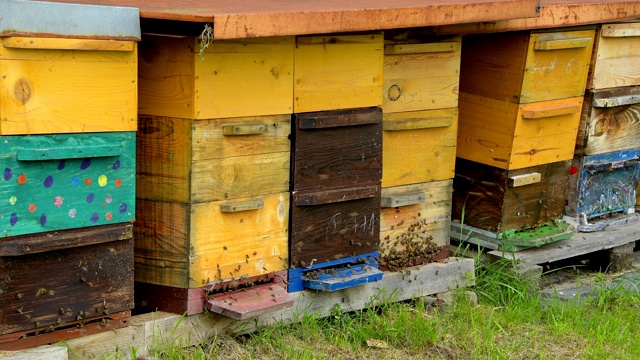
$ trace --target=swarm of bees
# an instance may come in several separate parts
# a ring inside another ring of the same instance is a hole
[[[393,239],[388,234],[380,244],[380,258],[379,263],[381,267],[385,267],[391,270],[396,270],[421,264],[440,251],[439,246],[432,241],[433,237],[425,233],[429,230],[425,219],[420,219],[412,224],[403,232],[399,235],[394,236]]]

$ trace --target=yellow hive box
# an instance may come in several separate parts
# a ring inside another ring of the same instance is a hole
[[[221,200],[284,192],[289,190],[290,148],[289,135],[291,130],[289,114],[268,116],[201,120],[184,119],[150,116],[140,118],[140,130],[137,134],[137,198],[172,201],[189,203]]]
[[[137,120],[137,42],[130,41],[48,38],[4,37],[0,49],[0,135],[130,131],[136,131]]]
[[[535,102],[569,98],[583,95],[585,89],[593,45],[595,30],[581,30],[579,31],[561,31],[534,33],[526,31],[492,34],[472,35],[463,37],[461,69],[460,91],[503,101],[526,104]]]
[[[460,107],[457,156],[469,160],[508,170],[516,169],[573,159],[576,137],[580,120],[583,97],[579,97],[526,104],[517,104],[479,96],[462,92],[458,103]]]
[[[348,35],[300,36],[296,38],[295,60],[294,113],[379,106],[382,104],[383,65],[383,53],[384,41],[382,33]]]
[[[213,41],[205,47],[196,36],[177,37],[150,35],[146,35],[142,38],[140,53],[140,77],[139,114],[201,119],[280,114],[292,113],[293,101],[293,77],[294,37],[279,37]]]
[[[380,252],[381,264],[392,269],[416,265],[429,261],[429,257],[439,256],[439,258],[448,257],[448,246],[450,242],[450,230],[452,191],[452,179],[382,189],[382,209],[380,215]]]
[[[387,40],[385,44],[384,66],[383,111],[389,113],[435,109],[457,108],[460,72],[460,56],[461,36],[454,37],[445,37],[430,41],[420,40]]]
[[[137,204],[137,221],[134,231],[135,241],[135,281],[180,288],[199,288],[210,282],[227,281],[262,275],[288,269],[288,234],[289,192],[228,200],[189,204],[161,201],[139,200]]]
[[[640,85],[640,22],[629,22],[631,23],[603,24],[599,28],[594,47],[594,52],[591,76],[588,83],[588,88],[597,89],[636,85]]]
[[[395,186],[421,183],[438,180],[452,179],[454,175],[458,121],[458,109],[456,108],[434,110],[387,113],[383,114],[382,188]]]

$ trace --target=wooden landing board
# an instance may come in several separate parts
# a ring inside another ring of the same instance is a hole
[[[213,37],[220,39],[343,32],[377,30],[512,19],[537,16],[536,8],[540,0],[397,0],[393,1],[381,0],[300,0],[296,1],[280,0],[229,1],[225,0],[185,0],[179,1],[159,0],[49,0],[56,2],[66,2],[105,5],[132,6],[139,7],[141,18],[213,23]]]
[[[636,222],[632,222],[627,224],[614,227],[610,227],[605,231],[589,233],[576,233],[572,238],[536,248],[520,251],[516,253],[497,251],[492,251],[488,253],[491,257],[496,258],[502,257],[517,260],[527,264],[542,264],[549,263],[577,256],[617,247],[631,243],[640,240],[640,228]]]
[[[205,339],[215,336],[223,332],[246,333],[256,329],[280,321],[288,323],[296,321],[306,314],[329,315],[337,303],[345,312],[360,309],[376,304],[372,300],[382,301],[389,300],[400,301],[416,297],[437,294],[473,284],[473,279],[468,275],[474,272],[474,259],[450,258],[444,262],[427,264],[422,266],[406,269],[401,272],[386,272],[382,280],[376,283],[343,290],[331,293],[305,291],[291,294],[295,301],[293,307],[252,319],[246,322],[239,322],[216,314],[206,313],[187,317],[161,312],[157,312],[131,317],[131,326],[107,333],[93,335],[75,339],[71,339],[66,342],[70,352],[81,358],[102,358],[107,354],[115,354],[118,350],[125,354],[131,346],[139,350],[138,355],[146,355],[147,347],[163,342],[185,346],[194,345]]]
[[[640,2],[633,0],[540,0],[540,17],[530,18],[515,18],[510,20],[468,23],[459,23],[455,25],[437,27],[434,31],[440,34],[466,34],[499,32],[526,29],[537,29],[563,27],[634,19],[640,17]]]

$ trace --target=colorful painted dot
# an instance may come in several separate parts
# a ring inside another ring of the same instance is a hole
[[[119,188],[120,187],[122,186],[122,180],[119,178],[115,180],[115,186]]]
[[[111,212],[107,212],[105,215],[106,220],[111,221],[113,218],[113,216]]]
[[[120,213],[123,213],[127,211],[127,207],[126,203],[122,203],[119,208]]]
[[[81,164],[80,168],[81,170],[85,170],[90,167],[91,163],[91,160],[89,159],[84,159]]]
[[[96,196],[92,193],[91,193],[87,196],[86,201],[89,203],[93,202],[93,201],[95,197]]]
[[[65,168],[66,164],[66,159],[65,161],[64,159],[60,161],[58,165],[58,170],[63,170]]]
[[[23,185],[27,182],[27,176],[24,174],[20,174],[18,177],[18,184]]]
[[[113,170],[117,170],[119,169],[121,164],[120,161],[121,160],[116,160],[113,165]]]
[[[111,201],[113,200],[111,195],[109,194],[108,193],[105,197],[105,203],[109,204],[113,202]]]
[[[69,210],[68,214],[70,218],[75,218],[77,215],[77,210],[74,208],[73,208]]]
[[[91,217],[90,220],[90,221],[94,223],[98,221],[99,219],[99,214],[96,212],[94,212]]]
[[[60,196],[56,196],[54,199],[54,205],[58,207],[61,207],[62,203],[63,205],[64,200],[65,199]]]
[[[37,207],[35,204],[31,203],[30,205],[29,203],[28,209],[30,213],[34,213],[36,211]]]
[[[47,176],[44,181],[44,187],[46,188],[50,188],[53,184],[54,180],[52,176]]]
[[[90,186],[92,183],[92,179],[90,178],[86,178],[85,181],[84,180],[86,186]]]
[[[107,177],[108,176],[102,175],[100,177],[99,175],[98,182],[99,186],[102,187],[106,186],[108,180]]]
[[[47,218],[46,214],[43,213],[40,218],[40,223],[43,227],[47,222]]]
[[[11,205],[15,205],[15,204],[17,201],[17,197],[15,196],[11,196],[9,199],[9,201]]]
[[[11,226],[15,226],[18,220],[17,214],[16,213],[12,213],[10,216],[10,224]]]
[[[74,176],[71,180],[71,182],[72,186],[76,186],[80,183],[80,179],[78,177]]]
[[[573,165],[570,169],[570,175],[576,175],[578,172],[578,168],[574,166]]]
[[[13,174],[12,175],[12,170],[9,168],[5,168],[4,173],[4,180],[8,180],[7,181],[11,179]]]

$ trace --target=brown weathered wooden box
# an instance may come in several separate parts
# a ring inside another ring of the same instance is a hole
[[[383,66],[383,51],[384,41],[383,34],[379,32],[364,34],[298,36],[295,40],[295,55],[293,100],[295,113],[380,106],[382,102]]]
[[[382,170],[382,110],[376,107],[360,109],[306,113],[294,114],[295,121],[293,130],[291,190],[298,191],[316,189],[327,189],[335,187],[353,186],[372,181],[380,181]]]
[[[452,179],[386,188],[382,188],[380,223],[380,266],[384,268],[395,269],[413,266],[448,257],[450,241],[449,235],[451,214]]]
[[[591,89],[600,89],[627,86],[640,85],[640,22],[622,22],[624,23],[606,24],[602,24],[598,27],[592,60],[592,67],[587,85]]]
[[[140,44],[139,61],[139,114],[166,116],[195,119],[221,118],[292,113],[293,104],[293,69],[295,41],[293,37],[279,37],[226,40],[199,40],[197,36],[178,36],[144,35]]]
[[[513,170],[506,170],[458,158],[456,165],[456,175],[454,183],[452,219],[477,228],[497,233],[513,230],[530,229],[562,218],[568,186],[568,181],[571,161],[563,161]]]
[[[576,142],[575,155],[593,155],[625,150],[640,148],[640,86],[629,86],[600,90],[588,90],[585,95]]]
[[[290,251],[292,267],[300,267],[315,263],[322,263],[374,252],[378,250],[380,227],[380,181],[348,186],[336,187],[293,192],[291,207],[291,247]]]
[[[593,45],[595,30],[556,31],[540,32],[523,31],[465,36],[462,42],[462,50],[460,91],[503,101],[522,104],[582,96],[585,89]]]
[[[0,314],[0,349],[23,347],[21,343],[30,346],[62,340],[65,336],[58,336],[57,329],[87,325],[87,332],[104,331],[126,325],[121,320],[123,312],[129,314],[134,304],[134,271],[132,224],[118,224],[48,233],[0,238],[0,302],[2,310]],[[66,336],[80,336],[83,332],[77,332]]]
[[[583,96],[578,97],[525,104],[520,104],[467,93],[461,93],[459,101],[460,110],[457,145],[457,157],[504,169],[515,170],[555,162],[573,159],[575,145],[574,140],[578,131]]]

